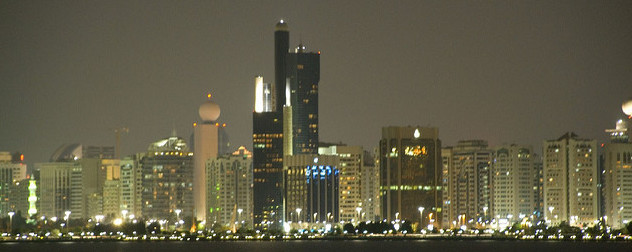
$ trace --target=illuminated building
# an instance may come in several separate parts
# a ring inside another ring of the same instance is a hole
[[[106,215],[104,211],[108,211],[118,217],[120,205],[119,193],[113,194],[112,190],[118,190],[120,179],[120,159],[84,158],[78,160],[82,169],[82,192],[85,198],[85,203],[84,211],[85,217],[89,218],[98,215]],[[108,194],[107,200],[104,194]],[[106,187],[109,192],[106,192]]]
[[[318,87],[320,75],[320,52],[307,52],[305,46],[301,44],[296,49],[294,53],[288,53],[286,61],[286,78],[290,85],[291,92],[285,92],[291,94],[292,114],[293,140],[293,154],[314,154],[318,153],[319,130],[318,115]]]
[[[84,197],[82,185],[82,168],[80,163],[76,161],[71,161],[67,162],[36,163],[35,167],[40,173],[40,216],[63,218],[66,211],[71,211],[70,219],[77,219],[84,218]]]
[[[359,220],[366,221],[379,221],[381,212],[380,202],[380,178],[379,180],[380,173],[379,166],[376,161],[374,152],[370,152],[365,150],[363,159],[364,159],[361,171],[360,181],[361,187],[361,191],[362,207],[360,215],[365,215]]]
[[[441,143],[438,137],[438,129],[425,127],[396,127],[392,126],[382,128],[382,138],[380,142],[380,193],[382,213],[381,217],[390,221],[398,219],[418,222],[420,218],[419,207],[424,207],[422,225],[432,224],[440,228],[442,215],[441,148]]]
[[[223,126],[216,122],[220,115],[221,111],[219,105],[210,100],[211,94],[207,95],[208,100],[199,107],[199,115],[202,121],[194,124],[194,170],[193,181],[194,215],[198,221],[206,220],[207,210],[206,205],[206,163],[209,158],[217,158],[219,151],[219,128]]]
[[[521,217],[528,217],[537,212],[537,200],[536,196],[537,186],[534,190],[534,179],[538,177],[536,168],[534,165],[535,155],[531,147],[527,146],[511,144],[512,145],[505,145],[495,148],[495,156],[493,166],[493,176],[494,180],[493,185],[493,193],[494,203],[492,212],[494,217],[498,216],[502,219],[507,219],[508,223],[512,223],[521,219]]]
[[[126,210],[131,215],[142,216],[142,171],[140,162],[146,153],[140,153],[120,160],[121,188],[120,207],[121,211]]]
[[[13,184],[22,180],[26,178],[26,164],[23,163],[23,155],[19,153],[13,155],[8,152],[0,152],[0,215],[5,216],[7,213],[12,211],[11,205],[9,199],[10,189]]]
[[[618,120],[615,130],[605,130],[611,137],[611,142],[604,144],[602,149],[603,171],[603,179],[604,211],[603,215],[607,216],[606,221],[608,225],[618,229],[623,227],[632,221],[632,142],[627,138],[622,138],[622,136],[627,136],[629,133],[625,120]]]
[[[492,207],[491,184],[491,167],[493,152],[488,146],[487,141],[481,140],[468,140],[464,141],[459,141],[455,147],[442,148],[442,160],[450,160],[444,163],[443,176],[443,223],[445,227],[459,227],[463,225],[474,227],[488,221],[490,216]]]
[[[207,209],[209,209],[206,220],[208,226],[215,223],[232,228],[237,229],[240,227],[252,228],[253,198],[253,188],[252,153],[242,146],[238,150],[231,154],[224,155],[207,160],[206,166],[207,186]]]
[[[544,211],[546,220],[554,225],[556,225],[564,221],[574,226],[591,223],[597,220],[598,210],[597,173],[597,155],[596,140],[580,139],[573,133],[569,132],[557,139],[544,141],[543,145]]]
[[[178,217],[175,212],[176,208],[181,210],[180,219],[184,220],[192,218],[193,208],[193,153],[188,151],[190,150],[183,139],[176,136],[175,131],[172,136],[156,142],[150,145],[147,153],[141,161],[142,171],[142,186],[143,190],[142,195],[142,214],[147,219],[161,219],[173,221]]]
[[[339,157],[339,164],[336,165],[339,171],[339,208],[339,220],[347,222],[355,222],[359,220],[364,220],[363,213],[362,187],[361,187],[364,152],[362,146],[349,146],[320,143],[319,152],[320,155],[334,155]]]
[[[299,155],[286,156],[285,165],[285,191],[286,196],[285,203],[286,214],[285,219],[292,222],[338,222],[339,210],[339,171],[337,166],[340,162],[340,158],[334,155],[297,154]]]

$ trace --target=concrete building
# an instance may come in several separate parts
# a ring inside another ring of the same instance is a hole
[[[611,135],[611,142],[604,144],[602,151],[603,167],[603,175],[604,179],[603,184],[604,206],[604,214],[607,225],[617,228],[621,228],[632,220],[632,144],[627,137],[629,133],[626,121],[618,120],[615,130],[605,130]]]
[[[459,141],[455,147],[443,148],[441,153],[444,164],[448,166],[443,171],[444,178],[443,209],[444,223],[449,223],[448,227],[459,227],[463,225],[474,227],[482,225],[490,219],[489,216],[492,207],[491,182],[491,166],[493,159],[493,151],[488,148],[487,141],[481,140],[467,140],[465,141]]]
[[[193,153],[189,149],[185,141],[181,138],[176,136],[175,131],[172,136],[156,142],[150,145],[147,153],[141,161],[142,171],[142,186],[143,190],[142,195],[142,214],[147,219],[168,220],[173,223],[179,216],[180,220],[189,219],[193,218]],[[180,210],[182,214],[177,214],[175,210]]]
[[[362,205],[361,214],[364,217],[359,220],[364,221],[377,221],[381,220],[380,215],[381,211],[380,202],[380,168],[376,160],[374,152],[365,151],[364,152],[363,162],[360,179],[361,189],[361,195]]]
[[[339,221],[354,222],[365,219],[363,215],[366,215],[363,210],[362,191],[361,185],[364,154],[362,146],[350,146],[320,143],[319,152],[320,155],[331,155],[339,157],[340,163],[336,165],[340,173],[339,180]]]
[[[206,206],[206,177],[206,163],[208,159],[217,157],[219,152],[219,128],[222,126],[216,122],[220,115],[221,111],[219,105],[210,100],[211,94],[207,95],[208,100],[200,106],[198,111],[201,119],[201,123],[194,123],[194,174],[193,179],[194,215],[198,221],[206,220],[207,209]]]
[[[410,220],[416,222],[421,222],[421,227],[430,224],[440,228],[442,217],[442,189],[441,142],[438,137],[438,128],[418,127],[394,127],[382,127],[382,137],[380,141],[380,192],[382,212],[381,217],[390,221],[398,219]],[[424,208],[423,215],[419,212],[420,206]]]
[[[536,209],[537,201],[535,197],[538,189],[534,187],[534,180],[538,177],[536,173],[537,171],[534,165],[534,160],[535,156],[531,147],[522,145],[510,144],[512,145],[505,145],[495,148],[495,155],[493,165],[493,216],[497,221],[502,220],[506,220],[508,224],[536,214]]]
[[[243,227],[250,229],[253,227],[253,183],[252,160],[252,153],[242,146],[237,150],[231,154],[209,159],[206,164],[207,186],[207,205],[206,209],[210,209],[206,220],[207,225],[218,224],[228,227],[234,230]]]
[[[70,162],[35,163],[35,168],[40,172],[40,215],[45,216],[49,218],[54,217],[61,218],[65,216],[66,211],[70,211],[69,219],[79,219],[84,218],[84,199],[82,173],[82,168],[80,163],[75,160]]]
[[[121,183],[120,206],[121,211],[125,210],[131,215],[142,217],[142,168],[140,162],[146,153],[140,153],[120,160],[121,173],[120,182]]]
[[[544,204],[545,218],[555,226],[565,220],[569,225],[579,226],[594,222],[598,216],[597,165],[597,149],[595,140],[581,139],[574,133],[569,132],[555,140],[543,141]]]
[[[9,201],[9,196],[11,191],[11,187],[16,183],[26,179],[26,170],[27,166],[23,162],[23,155],[19,153],[12,154],[8,152],[0,152],[0,216],[5,216],[9,212],[14,211]]]

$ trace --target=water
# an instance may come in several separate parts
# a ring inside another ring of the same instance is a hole
[[[466,240],[419,240],[397,241],[379,240],[381,241],[353,240],[331,241],[210,241],[198,242],[160,241],[134,242],[29,242],[12,242],[0,243],[0,252],[29,251],[42,251],[51,252],[62,251],[81,252],[85,251],[104,252],[142,251],[171,252],[184,251],[188,252],[209,251],[217,252],[222,251],[260,251],[264,252],[303,251],[317,251],[370,252],[405,251],[434,251],[438,252],[461,251],[475,252],[480,251],[497,251],[501,252],[518,251],[534,251],[541,252],[552,251],[556,252],[569,251],[632,251],[632,242],[580,242],[558,241],[502,241],[482,240],[478,241]]]

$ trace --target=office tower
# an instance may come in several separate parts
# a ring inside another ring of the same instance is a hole
[[[20,181],[26,178],[26,164],[23,163],[23,155],[18,153],[17,155],[13,155],[8,152],[0,152],[0,215],[5,217],[7,213],[13,211],[13,210],[9,201],[10,188],[15,183]],[[17,156],[18,158],[16,161],[13,156]]]
[[[293,138],[293,154],[316,154],[318,151],[318,124],[318,87],[320,75],[320,52],[307,52],[305,46],[301,44],[296,49],[294,53],[287,54],[286,64],[286,78],[290,85],[291,92],[292,116]]]
[[[266,229],[270,228],[280,230],[282,226],[283,208],[283,123],[282,113],[272,112],[253,112],[253,159],[254,207],[253,211],[255,228],[260,229]]]
[[[114,159],[115,157],[115,148],[112,146],[82,146],[82,157],[80,157],[80,158],[109,159]]]
[[[103,182],[102,194],[103,204],[102,215],[116,217],[121,217],[121,203],[120,199],[121,195],[121,188],[120,171],[121,167],[119,159],[102,159],[101,162],[102,169],[106,170],[105,171],[105,179]]]
[[[284,171],[285,171],[285,197],[286,220],[294,222],[338,222],[339,210],[339,172],[338,165],[341,159],[335,155],[297,154],[299,155],[286,156]]]
[[[120,176],[121,190],[120,205],[121,211],[126,210],[129,215],[142,216],[142,168],[140,162],[146,153],[140,153],[125,158],[120,161]]]
[[[252,183],[253,179],[252,162],[252,153],[243,146],[240,146],[235,152],[207,160],[206,166],[207,184],[207,209],[209,209],[206,220],[207,226],[218,224],[228,227],[234,230],[244,227],[249,229],[253,227],[252,217],[253,211],[253,190]]]
[[[362,146],[346,146],[341,144],[335,145],[336,144],[319,143],[319,155],[331,155],[339,157],[340,163],[336,165],[339,171],[339,204],[339,220],[347,222],[355,222],[366,219],[361,215],[366,215],[363,210],[361,184],[364,153]]]
[[[534,162],[535,157],[532,148],[528,146],[512,144],[499,146],[495,150],[495,157],[493,165],[493,216],[498,220],[505,219],[509,224],[527,217],[531,217],[535,210],[537,202],[534,193],[534,179],[537,178]]]
[[[10,210],[16,213],[16,214],[21,213],[22,216],[30,219],[33,215],[37,214],[37,202],[38,200],[37,195],[36,179],[27,177],[26,179],[21,180],[14,183],[10,186],[10,191],[8,196],[9,206]]]
[[[119,209],[120,201],[117,194],[117,199],[111,199],[114,197],[112,190],[117,190],[120,177],[120,160],[115,159],[87,158],[78,159],[82,169],[82,190],[84,197],[84,217],[89,218],[99,215],[105,215],[104,210],[106,207],[112,213],[111,217],[119,215],[119,211],[114,209]],[[106,204],[104,196],[106,187],[108,188],[109,198]]]
[[[201,105],[198,110],[201,121],[200,123],[194,123],[194,166],[193,185],[194,209],[194,215],[198,221],[206,220],[207,211],[206,208],[206,161],[210,158],[217,158],[219,149],[219,129],[220,125],[216,122],[220,115],[221,111],[219,105],[210,100],[211,94],[207,95],[208,100]]]
[[[271,100],[271,105],[274,109],[271,111],[282,111],[284,103],[286,100],[286,95],[285,90],[287,74],[286,75],[287,55],[289,52],[289,29],[287,24],[281,19],[275,26],[274,40],[275,46],[274,53],[275,57],[274,61],[275,71],[275,85],[272,86],[272,92],[274,95]]]
[[[376,161],[375,152],[370,152],[365,150],[364,152],[363,163],[360,178],[361,189],[362,209],[362,213],[365,217],[360,220],[365,221],[376,221],[380,220],[380,210],[381,212],[380,203],[380,178],[379,180],[380,173],[379,166]]]
[[[421,226],[431,224],[437,227],[441,225],[442,212],[441,169],[441,143],[438,137],[438,128],[404,126],[402,127],[390,126],[382,128],[382,137],[380,141],[380,195],[382,202],[382,217],[390,221],[398,219],[420,222],[420,207],[424,208]]]
[[[181,221],[193,218],[193,153],[189,149],[185,141],[181,138],[176,136],[175,131],[172,136],[153,143],[149,146],[146,156],[141,160],[142,172],[143,176],[142,183],[143,190],[142,195],[143,204],[142,209],[143,216],[147,219],[159,219],[168,220],[173,223],[179,216]],[[176,210],[180,210],[181,214],[177,215]]]
[[[54,217],[61,218],[65,216],[67,211],[70,211],[69,219],[79,219],[84,218],[84,204],[82,176],[82,168],[80,163],[76,161],[70,161],[68,162],[35,163],[35,168],[39,171],[40,175],[39,188],[40,186],[40,215],[45,216],[49,218]]]
[[[571,225],[578,226],[594,222],[597,218],[598,211],[597,172],[597,152],[595,140],[581,139],[574,133],[569,132],[555,140],[544,141],[543,146],[544,199],[544,210],[547,221],[555,225],[565,221]]]
[[[493,151],[488,148],[487,141],[481,140],[468,140],[464,141],[459,141],[455,147],[443,148],[441,152],[443,161],[446,158],[452,161],[447,163],[447,173],[442,174],[447,176],[442,179],[447,180],[447,185],[443,194],[443,215],[448,218],[443,221],[452,224],[450,227],[458,227],[465,225],[471,227],[484,224],[488,219],[492,207],[491,188],[491,163],[493,159]]]
[[[611,142],[604,144],[602,153],[604,182],[603,184],[604,206],[604,216],[607,225],[617,228],[621,228],[628,224],[632,219],[632,142],[627,138],[622,138],[622,136],[627,136],[629,132],[626,121],[619,120],[616,125],[616,129],[605,131],[611,135]]]

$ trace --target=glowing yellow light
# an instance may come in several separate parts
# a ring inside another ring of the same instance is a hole
[[[209,99],[212,97],[211,93],[208,93],[207,96],[208,100]]]
[[[193,127],[196,127],[197,125],[197,123],[193,123]]]
[[[226,123],[224,123],[223,122],[222,127],[226,127]]]
[[[115,226],[120,226],[122,223],[123,222],[121,218],[118,218],[114,220],[113,223]]]

